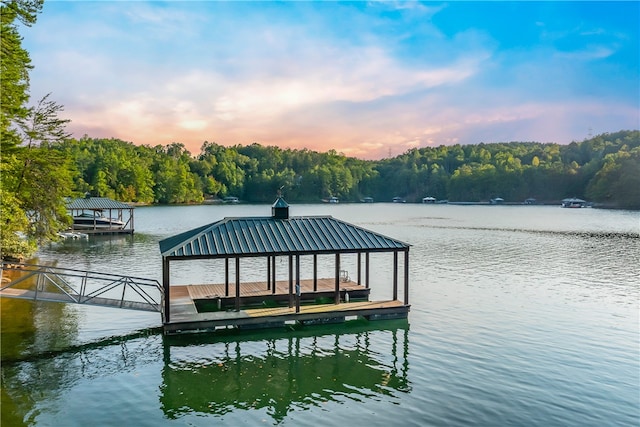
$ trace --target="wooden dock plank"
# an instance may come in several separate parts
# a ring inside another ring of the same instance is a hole
[[[229,295],[225,295],[225,284],[208,284],[174,285],[171,286],[171,298],[173,298],[174,293],[181,294],[186,290],[192,299],[204,299],[228,296],[235,296],[235,282],[229,282]],[[252,296],[269,295],[274,293],[272,289],[267,289],[267,285],[266,281],[261,281],[257,282],[242,282],[240,285],[240,297]],[[317,281],[317,288],[318,292],[330,292],[335,290],[335,279],[331,278],[319,278]],[[359,285],[355,282],[351,281],[341,281],[338,289],[350,291],[366,289],[363,285]],[[289,282],[286,280],[276,281],[276,294],[289,295]],[[300,280],[301,293],[307,293],[314,292],[313,279]]]
[[[369,301],[332,304],[304,305],[300,307],[299,314],[326,313],[330,312],[337,313],[347,311],[399,307],[403,306],[402,302],[395,300],[390,300],[386,301]],[[247,309],[243,311],[250,317],[286,315],[296,313],[296,307],[277,307],[275,308],[265,308]]]
[[[397,300],[390,300],[386,301],[373,301],[301,306],[298,313],[295,307],[260,308],[235,311],[227,311],[200,313],[172,318],[171,322],[164,325],[165,333],[171,333],[208,330],[220,327],[269,327],[284,326],[285,322],[293,321],[303,323],[317,323],[343,321],[349,317],[360,316],[373,320],[379,319],[406,318],[411,307]]]
[[[189,321],[201,321],[210,318],[239,317],[246,316],[246,309],[239,312],[227,310],[216,312],[198,312],[194,301],[212,299],[219,297],[226,298],[235,298],[235,283],[229,283],[229,295],[225,297],[225,284],[206,284],[174,285],[170,286],[170,323]],[[276,288],[275,295],[272,289],[267,289],[267,281],[245,282],[240,283],[240,298],[263,297],[270,298],[274,296],[286,297],[289,293],[289,280],[276,281]],[[313,279],[300,280],[301,294],[332,293],[335,289],[335,278],[317,278],[316,292]],[[340,290],[355,291],[368,289],[352,281],[340,281]],[[258,308],[258,310],[267,310],[262,313],[269,313],[270,309]],[[291,309],[283,307],[284,313]],[[329,307],[335,307],[331,303]],[[324,311],[320,308],[318,312]]]

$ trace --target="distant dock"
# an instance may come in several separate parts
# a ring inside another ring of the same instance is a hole
[[[66,234],[76,233],[80,232],[89,235],[99,235],[130,234],[134,234],[134,207],[128,204],[102,197],[91,197],[88,195],[83,198],[67,198],[65,203],[67,210],[73,218],[73,224]]]

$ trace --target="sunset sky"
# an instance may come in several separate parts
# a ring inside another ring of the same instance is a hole
[[[164,145],[180,141],[195,155],[204,141],[227,145],[256,143],[322,151],[334,149],[349,156],[370,159],[395,156],[413,147],[516,141],[556,142],[564,144],[604,132],[640,128],[639,38],[640,2],[363,2],[61,1],[47,0],[35,26],[21,29],[23,45],[32,58],[31,85],[32,104],[46,94],[65,108],[63,116],[72,120],[68,129],[74,137],[117,138],[137,144]]]

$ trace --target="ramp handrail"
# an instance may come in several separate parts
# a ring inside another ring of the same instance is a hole
[[[1,271],[17,271],[25,274],[0,287],[0,296],[38,300],[39,294],[43,300],[84,304],[89,304],[149,311],[162,311],[163,288],[157,280],[139,277],[92,271],[24,263],[11,263],[2,261]],[[26,293],[22,296],[5,294],[1,292],[10,288],[19,289],[16,285],[23,283],[28,284],[28,279],[35,276],[35,286],[22,288]],[[54,292],[46,292],[48,288]]]

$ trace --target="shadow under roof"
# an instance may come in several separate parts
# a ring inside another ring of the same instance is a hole
[[[190,230],[163,240],[159,242],[161,255],[165,258],[179,259],[239,257],[293,254],[293,255],[356,252],[388,252],[396,250],[408,250],[408,244],[328,216],[312,216],[308,217],[291,217],[287,219],[279,219],[268,217],[225,218],[219,221]]]

